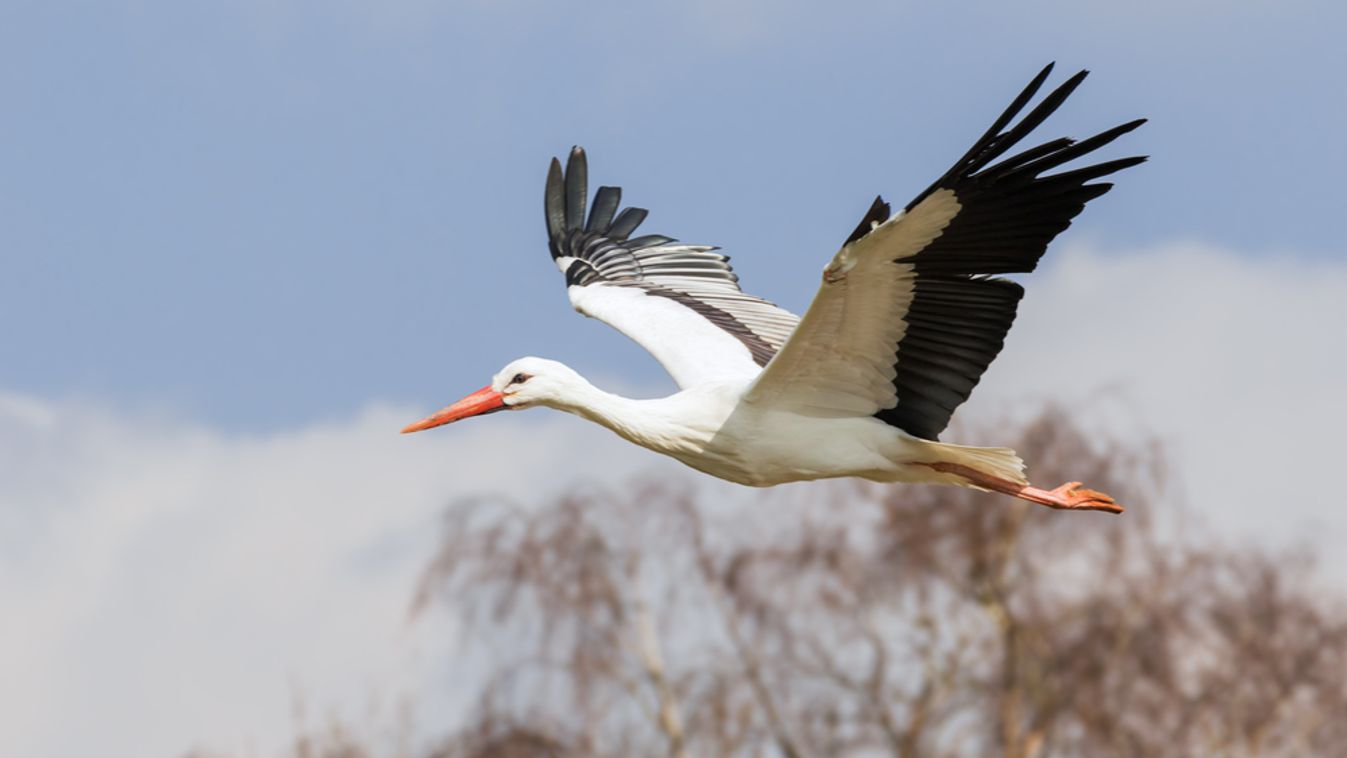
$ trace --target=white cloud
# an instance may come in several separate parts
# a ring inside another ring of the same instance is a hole
[[[373,691],[390,710],[403,695],[420,700],[444,689],[429,658],[452,651],[447,629],[406,623],[407,602],[417,573],[432,547],[441,508],[457,494],[500,490],[527,499],[587,476],[680,468],[577,420],[538,412],[490,418],[407,438],[394,431],[424,409],[372,408],[358,417],[261,436],[230,436],[173,418],[118,415],[89,404],[0,394],[0,687],[0,755],[167,755],[200,744],[239,753],[270,754],[291,735],[291,695],[303,693],[316,720],[335,707],[360,717]],[[1205,515],[1237,536],[1287,538],[1315,534],[1332,547],[1347,547],[1347,516],[1332,493],[1347,411],[1341,392],[1347,377],[1340,325],[1347,322],[1347,266],[1287,259],[1247,258],[1197,245],[1173,245],[1135,254],[1107,255],[1082,247],[1053,251],[1054,265],[1026,280],[1029,293],[1007,347],[962,415],[973,426],[1033,397],[1076,403],[1089,423],[1152,431],[1171,442],[1190,497]]]
[[[389,707],[420,688],[425,635],[446,632],[405,623],[415,577],[432,550],[442,508],[454,495],[501,491],[521,498],[616,465],[621,471],[671,465],[575,418],[501,417],[405,438],[395,432],[419,412],[375,407],[357,418],[261,437],[228,437],[188,424],[118,417],[82,405],[0,395],[0,581],[0,709],[6,713],[0,755],[172,755],[198,744],[242,753],[258,746],[267,754],[291,735],[291,696],[301,693],[318,721],[337,705],[360,716],[372,691]],[[445,640],[437,638],[434,652],[446,651]]]

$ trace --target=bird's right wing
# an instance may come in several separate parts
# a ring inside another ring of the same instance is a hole
[[[1107,144],[1145,121],[1132,121],[1078,142],[1065,137],[1049,141],[992,164],[1049,116],[1084,79],[1084,70],[1061,85],[1012,127],[1007,128],[1036,93],[1052,69],[1051,63],[1030,83],[971,149],[944,175],[892,219],[887,204],[879,198],[824,272],[824,282],[795,332],[749,390],[746,401],[822,416],[874,416],[915,436],[935,440],[1001,348],[1023,292],[1019,284],[990,275],[1032,271],[1054,237],[1067,228],[1088,201],[1107,192],[1112,184],[1088,182],[1144,161],[1143,157],[1122,158],[1054,174],[1044,174]]]

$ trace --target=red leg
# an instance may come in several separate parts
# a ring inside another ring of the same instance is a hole
[[[1106,494],[1088,489],[1080,489],[1081,482],[1069,482],[1050,490],[1045,490],[1028,485],[1023,485],[995,477],[968,466],[951,463],[919,463],[940,472],[955,474],[980,487],[1057,509],[1082,510],[1096,510],[1121,514],[1125,509]]]

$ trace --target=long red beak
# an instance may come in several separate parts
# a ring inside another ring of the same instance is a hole
[[[490,413],[506,409],[503,395],[487,386],[471,394],[430,416],[400,430],[403,434],[420,431],[454,422],[466,418]]]

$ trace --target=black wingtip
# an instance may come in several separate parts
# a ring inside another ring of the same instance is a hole
[[[636,207],[629,207],[622,210],[609,226],[606,236],[616,240],[626,240],[644,220],[648,214],[647,209]]]
[[[566,167],[568,174],[571,167],[578,164],[587,169],[587,156],[585,150],[580,145],[573,145],[568,154]]]
[[[564,180],[560,161],[554,157],[551,161],[545,186],[545,218],[550,240],[555,252],[556,242],[564,232],[566,219]]]
[[[621,187],[600,186],[594,196],[587,220],[586,215],[588,200],[588,176],[587,155],[582,146],[574,145],[568,154],[564,170],[559,159],[554,157],[550,165],[545,190],[545,212],[550,244],[554,258],[561,255],[569,237],[578,232],[594,232],[619,241],[626,240],[645,218],[647,213],[646,209],[629,207],[618,212],[621,200]]]
[[[1119,167],[1115,170],[1121,170],[1142,164],[1148,161],[1150,157],[1149,155],[1142,155],[1119,159],[1113,163]]]
[[[1049,61],[1031,81],[1025,89],[1037,90],[1050,75],[1056,66],[1056,61]]]
[[[1059,88],[1059,90],[1066,90],[1066,95],[1068,95],[1076,89],[1089,75],[1090,71],[1086,69],[1082,69],[1064,82]],[[1065,100],[1065,94],[1062,99]]]
[[[587,159],[584,149],[577,145],[573,147],[568,157],[565,174],[565,228],[569,230],[579,230],[584,226],[585,220],[587,196]]]
[[[1078,142],[1063,139],[1055,140],[1025,151],[1000,163],[996,167],[985,172],[989,178],[1000,178],[1016,172],[1031,176],[1036,176],[1088,154],[1112,142],[1119,137],[1134,130],[1146,120],[1138,119],[1133,121],[1117,126]]]
[[[585,228],[587,232],[606,233],[620,205],[621,197],[621,187],[600,186],[595,194],[590,212],[590,216]]]

